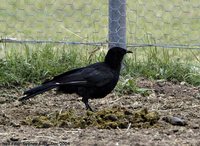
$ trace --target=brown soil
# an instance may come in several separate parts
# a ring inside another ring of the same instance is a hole
[[[21,97],[22,89],[10,89],[0,88],[0,143],[6,144],[11,143],[20,144],[18,143],[31,144],[40,144],[44,145],[48,144],[79,145],[136,145],[148,145],[146,146],[155,145],[165,146],[180,145],[200,145],[200,88],[191,86],[186,83],[174,83],[162,81],[152,81],[144,79],[138,79],[137,83],[139,87],[150,89],[150,94],[147,96],[143,96],[139,94],[135,94],[122,96],[118,96],[114,93],[113,93],[102,99],[91,100],[90,103],[97,113],[100,111],[110,109],[117,107],[133,112],[133,113],[144,108],[151,112],[159,113],[160,117],[156,123],[146,127],[134,126],[131,122],[124,127],[99,127],[91,124],[83,128],[61,126],[54,125],[46,126],[50,128],[38,128],[31,124],[23,123],[28,118],[44,115],[50,115],[54,113],[63,113],[70,110],[73,110],[77,116],[83,116],[87,114],[84,105],[81,101],[81,98],[76,95],[65,95],[61,94],[57,95],[54,90],[38,96],[24,103],[19,103],[16,98]],[[167,117],[170,116],[175,116],[186,121],[187,124],[183,126],[175,126],[162,120],[163,117]]]

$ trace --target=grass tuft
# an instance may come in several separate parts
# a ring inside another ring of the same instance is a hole
[[[25,85],[31,83],[39,83],[44,81],[47,79],[71,69],[87,65],[98,61],[102,61],[106,53],[106,49],[100,49],[76,48],[72,46],[41,45],[33,48],[31,45],[21,45],[22,49],[11,49],[5,52],[5,56],[0,61],[0,85],[6,87],[19,85],[20,86]],[[170,81],[186,82],[193,85],[200,85],[200,79],[199,68],[195,66],[190,65],[188,61],[183,63],[184,58],[180,57],[178,50],[170,50],[159,48],[149,48],[149,50],[145,49],[137,51],[135,48],[133,55],[128,55],[124,61],[122,70],[121,75],[121,79],[116,89],[117,92],[125,94],[133,93],[142,93],[146,94],[149,92],[145,89],[138,89],[135,81],[137,77],[144,77],[152,79],[164,79]]]

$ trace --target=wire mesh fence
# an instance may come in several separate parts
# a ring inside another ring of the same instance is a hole
[[[18,40],[35,40],[62,41],[64,40],[70,42],[85,42],[89,41],[91,42],[98,41],[102,41],[106,38],[107,28],[107,3],[101,1],[101,5],[97,5],[95,1],[89,0],[90,1],[70,0],[62,0],[58,1],[54,0],[46,0],[42,1],[38,0],[13,0],[5,1],[7,0],[2,0],[0,7],[0,27],[1,25],[0,36],[3,38],[15,38]]]
[[[1,42],[22,43],[51,43],[76,44],[99,45],[103,45],[108,43],[109,15],[108,7],[109,3],[107,0],[103,1],[96,1],[90,0],[86,1],[76,0],[42,0],[44,1],[36,0],[1,0],[0,11],[0,32]],[[126,0],[126,38],[127,46],[139,47],[154,46],[172,48],[200,48],[200,3],[198,0],[159,0],[161,1],[154,0],[150,1],[146,0],[136,0],[134,1]],[[124,18],[124,14],[120,14]]]
[[[155,0],[151,1],[145,0],[139,0],[135,2],[127,1],[127,20],[128,26],[127,24],[128,43],[143,44],[149,46],[146,44],[154,44],[158,46],[170,47],[185,48],[191,48],[200,47],[199,39],[200,39],[199,30],[200,32],[200,1],[196,0],[167,0],[169,1],[163,0],[159,1]]]

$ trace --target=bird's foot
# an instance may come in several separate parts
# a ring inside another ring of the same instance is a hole
[[[82,100],[84,103],[86,107],[86,111],[87,110],[94,112],[93,110],[90,106],[88,102],[88,99],[82,98]]]
[[[86,105],[86,110],[88,110],[92,112],[94,112],[94,111],[90,106],[88,103],[84,105]]]

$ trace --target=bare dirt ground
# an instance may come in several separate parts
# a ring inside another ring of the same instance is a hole
[[[200,87],[194,87],[185,83],[174,83],[162,81],[152,81],[144,79],[139,79],[137,83],[139,87],[148,88],[152,90],[148,96],[144,96],[137,94],[118,96],[114,93],[111,94],[104,98],[90,101],[91,106],[97,110],[109,108],[118,105],[116,106],[124,107],[133,111],[146,107],[150,111],[157,111],[161,117],[157,124],[160,126],[153,126],[149,128],[133,128],[130,126],[124,129],[117,128],[115,129],[100,129],[91,126],[83,129],[77,128],[62,128],[58,127],[42,128],[36,128],[33,126],[25,125],[21,124],[24,119],[29,116],[39,115],[45,113],[49,114],[56,111],[64,111],[70,108],[82,113],[86,112],[84,105],[81,101],[81,98],[76,95],[56,95],[54,91],[49,92],[38,96],[23,104],[16,101],[18,97],[20,97],[22,90],[0,88],[0,143],[9,144],[7,143],[24,144],[38,144],[45,145],[49,144],[77,145],[94,145],[98,146],[105,145],[136,145],[138,146],[143,145],[148,146],[155,145],[166,146],[200,145]],[[175,116],[185,120],[188,124],[184,126],[175,126],[162,120],[162,118],[167,116]]]

